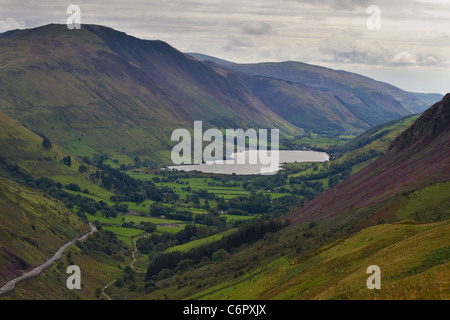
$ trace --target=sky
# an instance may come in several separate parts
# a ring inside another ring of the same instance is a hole
[[[182,52],[197,52],[240,63],[298,61],[361,74],[389,83],[408,91],[446,93],[450,91],[450,0],[283,0],[279,1],[259,0],[242,1],[232,0],[177,0],[161,1],[127,0],[67,1],[45,0],[0,0],[0,32],[15,29],[32,28],[52,23],[66,24],[70,14],[66,9],[71,5],[78,5],[81,12],[81,24],[98,24],[107,26],[142,39],[163,40]]]

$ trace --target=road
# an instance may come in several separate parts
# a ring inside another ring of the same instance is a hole
[[[52,258],[46,261],[42,264],[36,267],[32,270],[27,272],[20,276],[13,279],[8,282],[2,287],[0,289],[0,297],[11,293],[14,289],[16,284],[20,282],[28,279],[32,277],[35,277],[48,268],[53,265],[56,261],[60,259],[65,250],[72,245],[77,241],[82,241],[86,239],[88,235],[92,234],[97,231],[96,227],[91,223],[89,223],[91,230],[90,232],[80,237],[70,241],[59,248]]]

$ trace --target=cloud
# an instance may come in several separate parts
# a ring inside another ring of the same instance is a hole
[[[397,65],[414,65],[429,66],[439,64],[442,62],[439,58],[432,55],[425,54],[421,55],[416,54],[408,51],[403,51],[398,53],[393,57],[392,62]]]
[[[311,5],[321,7],[329,7],[335,10],[356,10],[362,7],[367,7],[372,4],[373,1],[369,0],[287,0],[289,1],[293,1],[298,3]]]
[[[251,23],[247,23],[243,26],[242,31],[243,29],[243,33],[250,35],[272,35],[276,33],[275,31],[270,24],[263,22],[256,22]]]
[[[347,31],[331,35],[319,43],[319,51],[329,60],[333,62],[339,62],[368,65],[391,66],[428,66],[441,64],[443,61],[437,56],[428,52],[419,52],[419,49],[403,50],[400,51],[396,48],[390,47],[386,47],[377,41],[369,40],[364,39],[363,34],[353,31]]]
[[[392,62],[396,63],[405,64],[413,64],[418,62],[418,58],[417,55],[414,54],[407,51],[403,51],[397,54],[396,54],[392,60]]]
[[[25,22],[22,20],[16,20],[13,18],[8,18],[4,20],[0,20],[0,32],[4,32],[9,30],[20,29],[24,29],[25,27]]]
[[[319,44],[319,51],[323,54],[329,57],[330,60],[340,62],[346,62],[366,64],[371,64],[383,62],[386,57],[386,49],[379,43],[375,41],[366,41],[362,40],[362,34],[354,31],[347,31],[331,35],[323,40]]]
[[[229,40],[227,44],[223,47],[224,50],[229,51],[238,51],[245,50],[245,49],[257,47],[257,43],[250,37],[246,36],[228,36]]]

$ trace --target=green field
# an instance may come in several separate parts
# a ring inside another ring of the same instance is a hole
[[[225,199],[229,199],[238,196],[247,195],[250,193],[245,190],[239,187],[213,186],[207,184],[216,183],[213,178],[207,177],[193,177],[189,178],[177,178],[178,183],[176,182],[155,182],[156,185],[161,187],[165,186],[171,188],[178,194],[183,197],[190,194],[194,191],[206,190],[210,193],[212,193]],[[133,178],[142,180],[147,181],[153,181],[152,178],[158,178],[161,180],[165,178],[165,176],[161,174],[157,174],[151,173],[141,172],[135,170],[126,172]],[[191,192],[190,192],[185,189],[190,186]]]
[[[310,138],[304,137],[302,138],[297,140],[294,142],[298,145],[319,146],[330,146],[339,145],[343,145],[347,142],[344,140],[325,137]],[[348,140],[350,139],[345,139]]]
[[[125,243],[131,247],[133,246],[132,238],[144,233],[144,231],[142,230],[135,229],[131,228],[127,228],[114,226],[102,226],[102,229],[110,231],[116,234],[119,239],[125,242]]]
[[[184,229],[184,225],[176,226],[159,226],[158,224],[157,229],[157,231],[162,232],[171,233],[175,233],[179,232],[179,231]]]
[[[236,215],[222,214],[221,217],[225,217],[227,219],[227,223],[228,222],[235,220],[249,220],[257,218],[254,216]]]
[[[175,251],[186,252],[198,246],[210,243],[214,241],[222,239],[223,236],[226,236],[238,230],[235,228],[214,235],[209,237],[207,237],[189,242],[184,244],[175,246],[167,249],[166,252],[171,252]]]
[[[109,224],[114,225],[120,225],[126,222],[133,222],[134,224],[138,224],[142,221],[143,222],[150,222],[156,224],[163,224],[168,223],[179,224],[186,223],[179,220],[166,219],[160,218],[149,217],[129,215],[118,216],[114,218],[108,218],[98,215],[94,215],[86,214],[88,218],[88,221],[93,222],[97,220],[101,223]]]

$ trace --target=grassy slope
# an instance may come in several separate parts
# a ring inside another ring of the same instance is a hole
[[[77,183],[82,189],[87,189],[95,195],[98,195],[105,199],[109,199],[112,193],[89,181],[88,176],[94,170],[94,167],[84,164],[88,168],[88,172],[84,174],[79,174],[78,169],[81,163],[76,157],[62,150],[61,148],[54,144],[51,149],[45,150],[42,146],[43,138],[19,124],[18,122],[0,112],[0,150],[4,151],[0,157],[4,165],[12,166],[16,165],[24,172],[36,179],[43,177],[48,177],[65,185],[71,183]],[[62,158],[71,155],[72,163],[71,167],[62,164]],[[2,170],[7,169],[3,166]],[[7,171],[3,171],[5,175]]]
[[[63,244],[89,230],[89,228],[80,218],[73,214],[56,202],[43,196],[39,191],[26,188],[6,179],[0,178],[0,241],[2,250],[0,252],[0,281],[2,285],[8,280],[22,273],[22,271],[29,270],[41,263],[54,254]]]
[[[292,259],[281,258],[267,268],[257,277],[233,280],[226,284],[202,292],[195,298],[220,299],[413,299],[448,299],[450,295],[450,281],[447,275],[450,270],[450,257],[430,263],[433,256],[442,248],[447,248],[450,240],[450,224],[446,222],[428,224],[415,224],[401,223],[381,225],[368,228],[325,246],[307,255]],[[368,290],[365,282],[369,276],[365,271],[369,265],[378,265],[381,270],[381,290]]]
[[[12,300],[65,300],[86,299],[90,300],[95,299],[107,299],[103,294],[97,295],[95,291],[104,287],[109,283],[121,275],[124,267],[130,264],[131,258],[126,256],[124,261],[118,262],[112,259],[98,261],[87,255],[82,253],[78,247],[72,245],[63,256],[61,260],[38,277],[22,283],[17,286],[13,294],[5,298]],[[66,273],[67,267],[71,265],[76,265],[80,267],[81,275],[81,290],[69,290],[66,285],[66,281],[70,275]]]
[[[345,153],[338,159],[337,158],[336,163],[340,164],[359,155],[366,154],[372,149],[378,152],[385,152],[394,139],[398,136],[414,122],[419,116],[415,114],[414,116],[406,117],[396,121],[392,121],[383,125],[375,127],[364,133],[342,147],[342,149]],[[382,135],[379,137],[376,135]]]
[[[238,229],[232,229],[225,231],[208,237],[195,240],[189,242],[184,244],[175,246],[167,249],[166,252],[171,252],[176,251],[185,252],[190,250],[193,248],[206,244],[219,240],[224,236],[226,236],[236,231]]]

